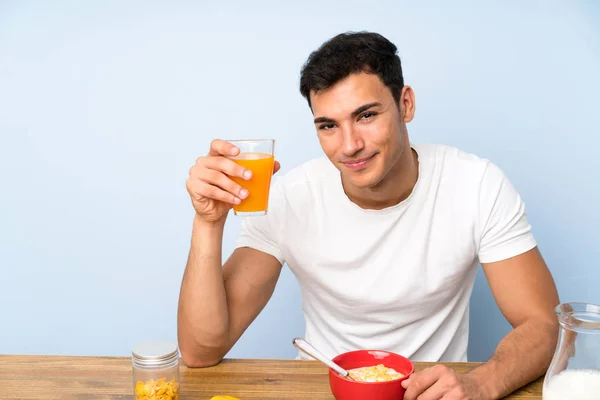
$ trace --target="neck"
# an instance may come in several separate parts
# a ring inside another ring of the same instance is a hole
[[[408,198],[412,192],[418,179],[418,155],[407,143],[398,160],[381,181],[374,186],[367,188],[361,188],[351,187],[342,182],[344,190],[349,199],[363,209],[373,209],[378,210],[394,206]]]

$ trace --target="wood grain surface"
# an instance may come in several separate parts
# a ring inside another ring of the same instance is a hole
[[[134,399],[132,371],[130,358],[120,357],[88,357],[0,355],[0,399],[12,400],[37,399],[45,400],[54,399],[69,400]],[[210,368],[193,369],[180,365],[181,385],[181,399],[209,400],[212,396],[220,394],[235,396],[242,400],[270,399],[333,400],[328,384],[327,367],[315,361],[259,359],[227,359],[218,365]],[[542,378],[511,395],[509,399],[542,399]],[[476,363],[444,363],[458,372],[465,372],[477,365]],[[427,363],[415,363],[417,371],[431,365]]]

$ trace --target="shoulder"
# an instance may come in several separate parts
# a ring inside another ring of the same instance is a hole
[[[412,144],[413,148],[418,152],[419,158],[428,161],[433,161],[445,168],[452,168],[457,169],[472,170],[473,168],[478,171],[484,171],[491,160],[479,156],[475,154],[467,152],[456,147],[442,144]]]
[[[261,224],[268,224],[271,231],[281,232],[288,223],[295,218],[306,218],[306,213],[321,206],[328,190],[332,187],[331,183],[335,180],[337,170],[325,156],[307,161],[284,172],[280,171],[273,177],[269,196],[268,215],[267,219],[257,219],[247,222],[248,225]]]
[[[456,147],[442,144],[412,144],[413,147],[419,155],[419,160],[432,165],[435,173],[445,180],[454,182],[458,184],[467,184],[480,186],[486,182],[493,181],[499,183],[505,178],[503,173],[498,166],[488,159],[472,153],[467,152]]]
[[[291,169],[280,176],[274,177],[274,184],[277,188],[280,194],[288,193],[292,193],[296,196],[303,193],[319,191],[328,186],[332,181],[338,177],[337,170],[326,157],[321,157],[309,160]]]

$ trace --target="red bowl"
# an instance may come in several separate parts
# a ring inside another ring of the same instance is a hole
[[[333,370],[329,368],[329,382],[332,393],[336,400],[403,400],[405,391],[401,384],[405,380],[414,372],[414,365],[409,359],[391,352],[376,350],[358,350],[341,354],[332,359],[333,361],[346,370],[355,368],[372,366],[383,364],[385,367],[392,368],[405,376],[402,378],[385,382],[363,382],[350,380],[343,377],[338,374]]]

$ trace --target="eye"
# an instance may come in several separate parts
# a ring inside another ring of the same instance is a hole
[[[361,115],[360,119],[364,119],[367,120],[377,115],[375,112],[369,111],[371,112],[365,112],[365,113]]]
[[[320,125],[319,128],[321,130],[329,130],[334,128],[336,126],[333,124],[322,124],[324,125]]]

